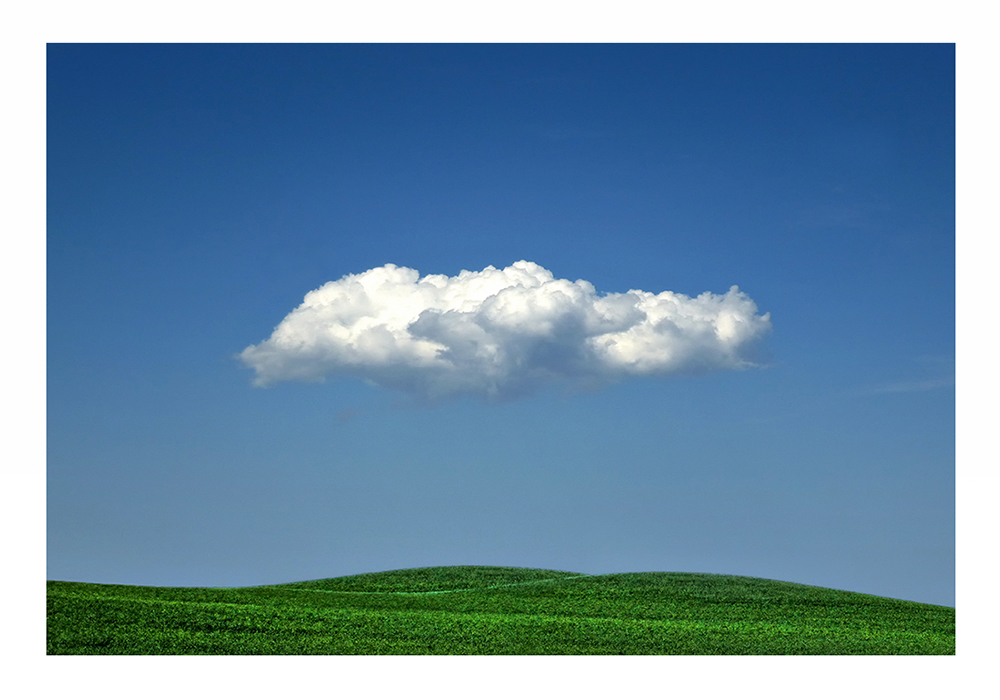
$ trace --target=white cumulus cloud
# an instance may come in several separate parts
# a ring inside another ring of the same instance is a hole
[[[479,272],[463,271],[455,277],[438,274],[422,276],[415,270],[390,264],[327,283],[306,295],[302,304],[285,317],[266,341],[247,347],[238,357],[255,371],[255,385],[267,385],[286,380],[321,380],[330,375],[350,375],[429,398],[472,393],[496,400],[526,395],[550,381],[592,388],[625,377],[748,367],[747,348],[771,329],[769,314],[758,315],[755,303],[735,286],[721,295],[706,292],[694,298],[668,291],[656,294],[639,290],[599,295],[586,280],[556,279],[551,272],[533,262],[521,261],[501,270],[490,266]]]

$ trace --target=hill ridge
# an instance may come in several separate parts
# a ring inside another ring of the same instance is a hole
[[[531,585],[582,578],[594,577],[600,575],[582,574],[570,576],[550,578],[480,587],[451,589],[445,590],[415,591],[359,591],[337,590],[297,587],[293,584],[286,584],[282,586],[284,590],[299,590],[313,592],[366,595],[430,595],[450,593],[480,591]],[[407,571],[405,569],[396,571]]]

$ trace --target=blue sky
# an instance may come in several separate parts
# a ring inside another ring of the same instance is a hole
[[[555,568],[582,572],[691,571],[759,576],[949,605],[955,596],[955,63],[952,45],[50,45],[48,50],[47,577],[53,579],[157,585],[255,585],[416,566],[479,564]],[[753,366],[734,368],[723,363],[638,374],[599,374],[596,385],[530,379],[527,391],[495,401],[473,393],[429,399],[404,388],[427,373],[413,364],[391,364],[395,385],[324,358],[321,382],[278,381],[261,388],[239,353],[264,342],[313,289],[389,264],[451,277],[525,260],[561,279],[588,281],[600,296],[638,290],[694,297],[738,287],[769,320],[769,330],[739,351]]]

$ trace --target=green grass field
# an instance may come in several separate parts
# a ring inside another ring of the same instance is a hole
[[[641,573],[592,576],[559,571],[495,567],[438,567],[385,572],[280,585],[239,588],[165,588],[48,581],[47,652],[51,654],[584,654],[608,655],[625,654],[947,654],[955,654],[955,609],[759,578],[685,573]]]

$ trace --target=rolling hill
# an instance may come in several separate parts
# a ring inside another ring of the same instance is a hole
[[[955,654],[955,609],[850,592],[757,578],[695,573],[635,573],[592,575],[550,570],[477,566],[409,569],[284,584],[238,588],[170,588],[49,581],[47,591],[47,654],[385,654],[534,655],[539,654],[632,655],[691,654]]]

